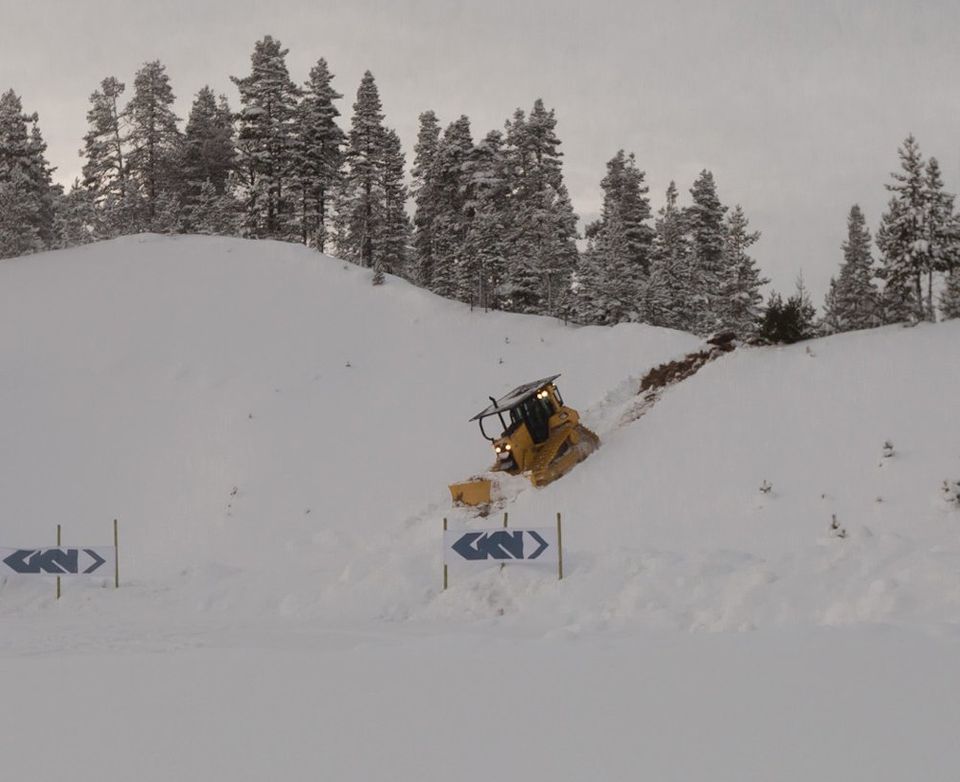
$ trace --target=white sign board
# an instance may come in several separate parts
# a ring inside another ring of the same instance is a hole
[[[448,565],[467,563],[474,564],[517,563],[542,564],[557,563],[559,556],[558,533],[556,528],[518,529],[505,529],[492,530],[444,531],[444,563]]]
[[[104,577],[113,575],[116,558],[116,549],[111,546],[97,546],[93,547],[59,547],[37,548],[0,548],[0,575],[22,575],[91,576]]]

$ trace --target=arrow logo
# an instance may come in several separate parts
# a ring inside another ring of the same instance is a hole
[[[512,560],[536,559],[548,548],[548,544],[536,531],[520,531],[499,530],[491,532],[466,532],[450,547],[466,560],[473,561],[490,559],[499,560]],[[525,557],[524,546],[524,533],[531,536],[539,546],[531,555]]]
[[[548,545],[547,542],[536,532],[531,530],[527,533],[534,538],[539,545],[538,549],[534,553],[529,556],[530,560],[536,559],[547,549]]]
[[[62,548],[51,548],[49,549],[19,549],[11,552],[8,548],[2,553],[8,553],[1,562],[16,574],[40,574],[63,575],[94,574],[108,560],[94,549]],[[90,562],[85,569],[81,571],[81,552],[90,558]]]
[[[84,552],[94,559],[94,563],[82,572],[85,574],[90,574],[94,572],[107,561],[98,555],[93,549],[84,549]]]

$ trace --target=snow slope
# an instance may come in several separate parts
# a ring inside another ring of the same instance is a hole
[[[960,510],[941,496],[943,479],[960,480],[959,323],[848,334],[788,348],[742,349],[709,364],[633,421],[639,377],[653,365],[698,347],[691,335],[646,327],[574,328],[550,319],[473,311],[393,279],[375,289],[366,270],[289,245],[210,238],[141,236],[0,263],[0,546],[49,546],[59,521],[67,544],[108,542],[113,518],[120,518],[123,589],[67,580],[58,603],[47,579],[0,582],[0,690],[23,707],[1,712],[0,745],[8,771],[51,780],[59,767],[51,742],[76,761],[76,779],[278,779],[306,773],[335,779],[482,779],[490,774],[477,749],[489,740],[509,779],[955,779],[959,770],[960,686]],[[513,385],[556,372],[564,396],[603,438],[602,448],[561,481],[543,489],[522,488],[505,507],[514,525],[543,526],[564,513],[565,581],[538,567],[451,572],[451,589],[440,591],[440,525],[446,515],[454,528],[501,524],[449,506],[446,484],[485,468],[492,454],[468,418]],[[118,738],[108,759],[99,751],[107,734]],[[830,531],[834,514],[847,536]]]

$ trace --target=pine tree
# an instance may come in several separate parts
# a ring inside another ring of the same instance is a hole
[[[416,261],[415,281],[421,286],[432,290],[434,262],[433,242],[434,222],[438,206],[433,184],[432,168],[435,162],[441,135],[439,122],[434,111],[426,111],[419,116],[420,125],[416,144],[414,164],[412,170],[412,193],[415,205],[413,242]]]
[[[294,184],[297,161],[297,107],[300,91],[290,78],[285,61],[288,50],[269,35],[256,43],[251,59],[251,75],[242,78],[231,77],[241,93],[241,107],[237,148],[245,198],[246,230],[250,235],[271,238],[289,239],[300,235],[290,191]]]
[[[387,129],[384,136],[382,180],[381,186],[383,197],[381,225],[378,232],[376,252],[376,268],[379,273],[404,274],[408,272],[408,251],[411,234],[411,225],[405,209],[407,190],[404,180],[404,172],[405,162],[399,137],[393,129]]]
[[[2,191],[2,202],[0,218],[0,257],[11,257],[51,247],[54,242],[54,201],[57,191],[52,184],[52,170],[45,158],[46,147],[37,125],[37,114],[26,115],[23,111],[21,100],[11,89],[0,96],[0,187]]]
[[[87,115],[89,128],[84,138],[84,149],[81,154],[86,160],[83,169],[83,186],[91,192],[98,207],[103,208],[109,200],[114,204],[121,203],[125,196],[126,167],[124,159],[119,102],[126,86],[113,77],[107,77],[101,83],[101,87],[90,96],[91,107]]]
[[[692,266],[696,315],[692,330],[705,335],[723,326],[726,304],[720,292],[729,284],[731,270],[727,267],[724,252],[725,241],[724,218],[727,208],[722,205],[717,194],[715,182],[711,172],[703,170],[691,188],[693,203],[687,210],[687,220],[691,236]]]
[[[353,114],[345,159],[346,165],[341,196],[338,246],[342,255],[364,267],[373,268],[379,229],[378,219],[382,213],[382,195],[380,191],[385,141],[382,106],[373,74],[367,70],[362,79],[353,108]]]
[[[127,171],[129,178],[139,186],[146,212],[145,221],[151,230],[168,231],[176,221],[174,199],[182,188],[178,175],[177,165],[180,152],[181,136],[173,109],[174,97],[165,68],[158,60],[145,64],[136,74],[134,82],[134,94],[122,113],[129,129],[126,138],[130,150],[127,156]]]
[[[883,217],[876,242],[884,257],[881,275],[886,283],[883,294],[884,310],[889,323],[911,318],[922,320],[930,315],[925,311],[922,284],[923,277],[932,266],[926,227],[927,191],[923,161],[915,138],[910,134],[899,151],[902,172],[893,172],[894,183],[886,186],[894,194]]]
[[[832,279],[825,306],[824,324],[829,334],[873,327],[881,324],[879,293],[873,281],[874,274],[873,263],[870,247],[871,239],[863,213],[858,205],[853,205],[848,216],[848,236],[843,245],[844,259],[837,279]]]
[[[301,196],[301,236],[303,243],[314,246],[322,253],[326,250],[330,236],[329,226],[334,195],[339,185],[346,136],[335,120],[341,115],[334,102],[344,97],[332,87],[333,74],[329,70],[326,60],[321,58],[311,70],[299,107],[300,149],[298,171]]]
[[[760,233],[749,231],[749,222],[739,204],[727,217],[725,223],[725,238],[723,267],[727,270],[722,281],[721,299],[723,303],[721,324],[724,329],[732,330],[740,337],[745,339],[755,335],[762,310],[762,298],[759,289],[770,281],[762,277],[753,258],[746,252],[760,239]]]
[[[224,194],[236,161],[233,119],[226,97],[221,95],[218,101],[214,93],[208,86],[204,86],[195,96],[187,123],[182,146],[181,164],[181,174],[183,182],[183,201],[189,207],[194,206],[207,182],[217,195]],[[209,199],[209,187],[203,198]]]

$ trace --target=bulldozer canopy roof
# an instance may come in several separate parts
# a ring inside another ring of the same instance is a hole
[[[561,374],[557,374],[546,378],[521,385],[511,391],[470,419],[471,422],[493,415],[511,410],[535,394],[542,388],[555,380]]]

